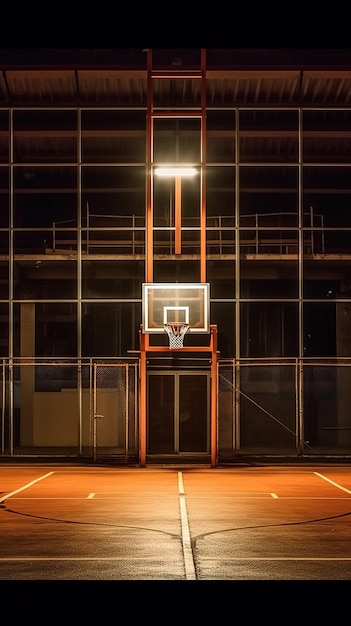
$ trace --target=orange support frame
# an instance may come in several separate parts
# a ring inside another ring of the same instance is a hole
[[[146,464],[147,448],[147,352],[173,352],[168,346],[149,346],[149,335],[140,331],[139,387],[140,391],[140,408],[139,431],[139,465],[144,468]],[[181,352],[193,352],[211,353],[211,401],[210,424],[210,431],[211,467],[217,466],[217,422],[218,412],[217,408],[218,404],[218,378],[217,329],[217,325],[210,325],[210,346],[185,347],[181,348]]]
[[[153,283],[153,202],[152,179],[154,117],[189,117],[189,112],[178,110],[173,113],[166,111],[154,113],[153,102],[153,79],[173,79],[180,78],[201,80],[201,195],[200,218],[200,279],[201,283],[206,283],[206,176],[205,172],[206,158],[206,51],[201,49],[201,71],[193,73],[187,73],[183,71],[157,71],[152,69],[152,49],[147,51],[147,72],[148,76],[147,103],[146,154],[146,262],[145,274],[147,283]],[[149,341],[149,335],[140,330],[140,356],[139,379],[140,401],[139,440],[139,462],[142,467],[146,465],[147,447],[147,352],[171,352],[170,347],[150,346]],[[210,429],[211,449],[211,466],[215,467],[217,463],[217,404],[218,368],[217,345],[217,326],[210,325],[210,347],[181,347],[182,352],[211,353],[211,425]],[[181,254],[181,178],[175,178],[175,254]],[[198,117],[198,112],[192,112],[191,116]]]
[[[173,69],[169,71],[153,69],[151,48],[147,52],[147,114],[146,137],[146,247],[146,282],[153,282],[153,198],[152,181],[153,147],[154,118],[165,117],[169,118],[192,117],[201,117],[201,195],[200,218],[200,282],[206,283],[206,174],[205,170],[206,162],[206,49],[201,49],[201,67],[198,72],[186,72],[182,69],[178,70]],[[154,80],[166,79],[172,80],[181,79],[199,79],[201,86],[201,112],[176,110],[174,112],[157,110],[155,113],[153,104],[154,92]],[[176,177],[175,184],[175,254],[181,254],[181,179]]]
[[[181,178],[176,176],[175,181],[175,254],[181,254]]]
[[[147,336],[140,331],[140,347],[139,370],[139,390],[140,394],[139,399],[139,462],[141,467],[145,467],[146,461],[147,422],[147,375],[146,352],[146,344],[145,340]]]

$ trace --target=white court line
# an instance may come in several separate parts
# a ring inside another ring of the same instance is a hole
[[[45,501],[62,500],[66,501],[67,500],[72,500],[76,501],[89,499],[90,497],[94,497],[94,494],[91,494],[91,496],[77,497],[79,496],[67,497],[69,496],[57,497],[24,497],[16,498],[16,496],[12,496],[12,500],[19,500],[22,502],[27,500],[32,501],[40,501],[44,500]],[[104,499],[108,499],[110,500],[112,498],[101,498]]]
[[[123,561],[145,561],[145,556],[137,557],[123,556],[113,557],[89,557],[91,556],[83,557],[62,557],[58,556],[54,557],[43,557],[27,556],[25,557],[0,557],[0,563],[5,562],[31,562],[54,561],[68,561],[72,562],[77,561],[112,561],[116,562]],[[241,561],[250,562],[254,561],[269,562],[273,561],[286,562],[347,562],[351,561],[351,557],[266,557],[231,557],[225,556],[225,562],[234,562]],[[201,561],[205,562],[212,561],[219,561],[220,559],[213,557],[202,557]],[[159,556],[149,557],[146,560],[151,561],[159,562]]]
[[[225,562],[232,562],[243,561],[247,562],[256,561],[271,561],[308,562],[340,562],[351,561],[351,557],[239,557],[229,557],[225,556]],[[220,560],[215,557],[203,557],[200,561],[215,561]]]
[[[25,557],[0,557],[0,563],[5,562],[38,562],[49,561],[47,562],[56,561],[67,561],[71,562],[80,561],[94,561],[98,562],[103,561],[111,561],[116,562],[125,561],[129,562],[134,561],[139,561],[144,562],[147,558],[147,562],[154,562],[159,563],[161,557],[157,556],[151,557],[139,556],[141,557],[136,556],[130,557],[132,556],[100,557],[78,557],[74,556],[70,557],[63,557],[59,556],[53,557],[43,557],[27,556]]]
[[[20,492],[24,490],[38,482],[48,477],[54,473],[53,471],[46,474],[34,480],[20,488],[1,497],[0,498],[0,503],[1,503],[7,499]]]
[[[349,494],[351,494],[351,491],[345,488],[340,485],[329,479],[323,475],[317,472],[314,472],[314,474],[318,476],[324,480],[328,482],[339,489]]]
[[[307,501],[316,500],[328,501],[331,500],[338,500],[347,501],[351,499],[344,496],[278,496],[274,494],[270,494],[273,499],[290,500],[309,500]],[[13,501],[17,499],[23,501],[30,500],[28,501],[41,500],[49,501],[56,500],[73,500],[77,501],[82,500],[91,499],[95,498],[96,494],[90,494],[89,496],[79,497],[81,496],[70,497],[66,496],[60,497],[22,497],[20,498],[12,497]],[[122,496],[108,496],[104,497],[98,497],[98,500],[107,500],[120,499]],[[265,499],[268,497],[264,496],[260,497],[254,496],[254,499]],[[239,500],[242,496],[235,496],[235,498]],[[245,495],[245,500],[248,500],[250,497]],[[207,498],[207,496],[202,496],[202,498]],[[198,500],[201,498],[197,498]]]
[[[182,472],[178,472],[178,486],[180,497],[179,499],[180,503],[181,527],[182,531],[182,542],[184,559],[186,580],[196,580],[195,566],[193,556],[191,545],[190,535],[186,505],[184,494],[184,490]]]

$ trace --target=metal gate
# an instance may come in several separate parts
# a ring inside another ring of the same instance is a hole
[[[138,436],[138,408],[139,404],[138,397],[138,363],[122,363],[120,364],[94,364],[93,395],[93,452],[94,460],[116,460],[128,463],[138,460]]]

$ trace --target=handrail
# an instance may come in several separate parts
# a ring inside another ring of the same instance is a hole
[[[82,241],[87,253],[97,248],[130,248],[130,254],[145,253],[145,217],[136,215],[98,215],[87,212],[87,216],[81,229]],[[255,213],[240,216],[240,248],[253,248],[254,253],[259,254],[270,248],[279,248],[278,253],[288,253],[291,246],[298,246],[298,226],[287,223],[292,215],[296,221],[296,213],[287,212],[285,213]],[[234,222],[234,216],[207,216],[206,237],[207,248],[216,247],[220,254],[225,252],[227,248],[235,246],[235,232],[237,228]],[[316,237],[319,244],[317,247],[320,254],[325,252],[323,215],[314,214],[312,206],[309,211],[304,213],[304,222],[303,231],[305,235],[304,246],[309,245],[311,255],[315,253],[316,245]],[[67,233],[73,233],[77,223],[75,219],[53,222],[53,253],[68,247],[71,251],[77,248],[78,242],[76,236],[67,237]],[[172,236],[175,231],[175,226],[155,225],[153,229],[155,248],[166,248],[171,254],[174,247]],[[183,218],[182,232],[189,232],[200,233],[200,223],[196,218]],[[183,238],[182,247],[186,249],[199,247],[199,241],[195,239],[191,241]],[[267,221],[279,215],[279,225],[267,225]],[[158,237],[158,233],[170,233],[167,242]],[[247,219],[253,220],[253,225],[244,225]],[[131,236],[121,238],[122,233],[127,233]],[[109,225],[102,225],[105,220],[109,221]]]

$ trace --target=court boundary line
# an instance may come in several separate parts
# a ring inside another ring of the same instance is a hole
[[[328,478],[322,474],[321,474],[318,472],[314,472],[315,475],[321,478],[332,485],[345,492],[351,495],[351,491]]]
[[[8,493],[1,497],[0,498],[0,504],[1,504],[7,499],[14,496],[15,494],[19,493],[32,486],[38,482],[54,474],[54,472],[52,471],[28,483],[22,487],[18,489]]]

